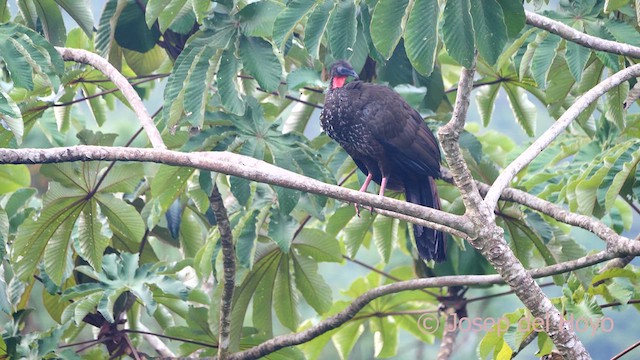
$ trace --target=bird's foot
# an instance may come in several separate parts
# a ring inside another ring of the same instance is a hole
[[[354,204],[357,217],[360,217],[360,204],[356,203]],[[368,206],[367,208],[370,212],[370,214],[374,214],[375,212],[375,210],[373,206]]]

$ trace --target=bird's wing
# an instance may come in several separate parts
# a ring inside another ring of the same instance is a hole
[[[361,84],[362,89],[359,100],[362,104],[362,116],[366,119],[368,127],[374,137],[384,148],[387,159],[406,171],[422,175],[428,175],[436,178],[440,176],[440,150],[435,137],[418,112],[409,105],[402,97],[392,90],[384,86],[371,84]]]

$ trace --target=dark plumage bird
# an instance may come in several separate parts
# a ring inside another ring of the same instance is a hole
[[[405,192],[407,201],[440,210],[440,201],[434,179],[440,177],[440,152],[436,139],[419,114],[402,97],[386,86],[359,81],[355,81],[345,84],[347,77],[358,79],[357,74],[347,61],[337,61],[332,67],[330,73],[330,86],[326,95],[324,107],[320,118],[323,129],[331,138],[338,142],[353,159],[360,170],[368,175],[360,191],[365,191],[371,180],[379,184],[381,197],[386,188]],[[415,240],[419,255],[424,259],[440,262],[445,259],[444,233],[413,224]]]

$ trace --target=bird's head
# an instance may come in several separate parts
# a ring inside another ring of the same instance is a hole
[[[330,71],[331,81],[330,87],[333,89],[342,87],[348,77],[352,77],[358,80],[358,75],[347,61],[341,60],[335,62],[332,66]]]

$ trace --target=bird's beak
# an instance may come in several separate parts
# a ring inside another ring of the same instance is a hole
[[[358,75],[354,70],[350,70],[348,75],[353,77],[355,80],[359,80],[359,76]]]

